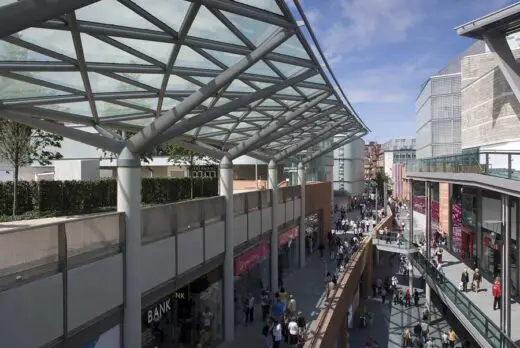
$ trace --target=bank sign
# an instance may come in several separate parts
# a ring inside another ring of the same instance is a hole
[[[182,292],[177,292],[160,301],[160,302],[145,312],[146,319],[145,319],[148,324],[150,324],[153,322],[158,322],[167,314],[172,310],[174,300],[186,300],[186,294]]]

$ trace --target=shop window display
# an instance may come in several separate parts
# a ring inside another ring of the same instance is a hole
[[[222,293],[221,270],[216,269],[185,287],[162,299],[143,311],[142,319],[143,323],[142,342],[142,348],[182,348],[211,347],[216,343],[222,340]]]

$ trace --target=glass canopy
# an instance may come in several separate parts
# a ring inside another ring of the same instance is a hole
[[[216,91],[207,95],[171,126],[183,125],[183,133],[174,137],[189,142],[196,141],[228,150],[250,139],[267,127],[300,110],[299,114],[288,121],[278,122],[277,135],[255,149],[269,156],[304,140],[311,140],[329,129],[331,137],[336,132],[368,131],[356,114],[339,99],[287,5],[281,0],[103,0],[82,2],[88,5],[67,13],[55,13],[54,19],[46,20],[2,38],[0,42],[0,102],[4,111],[0,115],[23,115],[69,126],[76,125],[93,126],[102,137],[111,137],[116,129],[137,132],[178,108],[191,96],[220,78],[229,70],[252,55],[283,30],[294,32]],[[227,104],[231,106],[223,112],[213,112],[213,116],[202,123],[194,120]],[[0,0],[0,14],[16,4],[10,0]]]

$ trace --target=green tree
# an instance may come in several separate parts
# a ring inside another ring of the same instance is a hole
[[[378,191],[380,195],[384,194],[385,187],[388,182],[389,182],[389,178],[386,174],[382,169],[380,169],[376,171],[374,180],[373,180]]]
[[[166,156],[168,156],[168,161],[173,162],[180,164],[179,162],[188,164],[189,173],[190,177],[190,188],[191,198],[193,198],[193,179],[192,170],[195,165],[197,161],[201,161],[202,160],[209,164],[214,164],[218,162],[212,158],[191,150],[187,149],[175,144],[165,144],[163,147]]]
[[[13,217],[17,212],[17,191],[19,172],[19,168],[37,162],[43,165],[47,165],[51,164],[53,160],[61,159],[63,156],[57,151],[61,146],[63,137],[46,132],[39,129],[33,129],[27,126],[12,121],[0,119],[0,159],[5,160],[13,169]]]

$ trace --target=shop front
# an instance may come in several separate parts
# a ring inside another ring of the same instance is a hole
[[[258,245],[247,250],[235,258],[234,263],[235,289],[235,316],[236,324],[243,323],[245,318],[244,309],[244,303],[250,293],[259,300],[262,290],[270,288],[270,243],[265,240]]]
[[[305,231],[306,235],[305,242],[305,248],[307,256],[313,253],[317,249],[319,241],[320,228],[322,225],[320,217],[320,214],[316,213],[306,215],[305,220],[305,226],[306,230]]]
[[[208,346],[221,341],[223,336],[222,307],[223,303],[222,296],[222,271],[219,267],[182,288],[154,303],[142,311],[142,348],[175,348],[179,347],[188,348],[194,348],[200,346]]]
[[[279,250],[278,254],[279,260],[279,278],[281,286],[283,286],[284,275],[295,270],[299,267],[298,244],[299,227],[292,227],[280,234],[278,238],[278,244]]]

